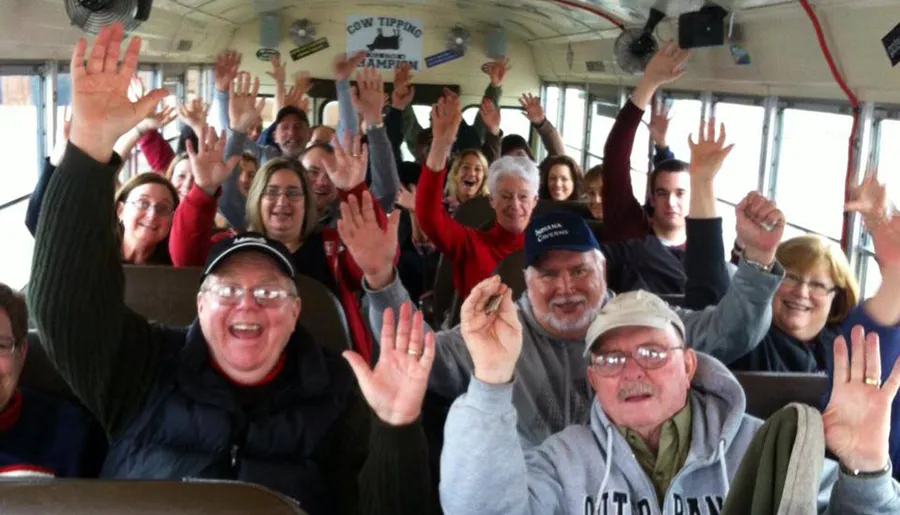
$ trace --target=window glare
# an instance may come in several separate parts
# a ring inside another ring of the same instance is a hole
[[[760,156],[763,143],[764,108],[760,106],[733,104],[721,102],[716,104],[715,112],[717,125],[725,123],[728,144],[736,144],[716,178],[715,190],[718,197],[738,204],[748,192],[756,190],[759,184],[759,172]]]

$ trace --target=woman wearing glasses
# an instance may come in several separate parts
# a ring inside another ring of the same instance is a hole
[[[246,205],[247,227],[285,245],[292,254],[297,271],[321,282],[335,294],[343,306],[355,347],[367,360],[371,358],[372,337],[362,316],[357,298],[361,288],[362,273],[348,252],[344,251],[336,230],[331,227],[321,227],[318,222],[314,193],[305,169],[299,161],[289,158],[276,158],[267,162],[256,174],[248,192]],[[227,163],[223,162],[224,138],[218,138],[213,130],[205,129],[198,153],[188,149],[194,175],[194,184],[175,215],[169,246],[174,266],[203,266],[212,244],[234,234],[230,232],[211,234],[217,207],[218,192],[231,173],[239,156],[231,157]],[[366,190],[365,180],[368,152],[357,136],[349,154],[335,140],[333,160],[326,161],[325,168],[342,201],[352,195],[358,202]],[[386,221],[383,212],[377,204],[375,208],[382,226]]]
[[[173,214],[179,203],[178,192],[166,178],[158,174],[144,173],[134,177],[121,186],[115,197],[116,215],[118,219],[118,229],[121,245],[122,262],[131,264],[148,265],[171,265],[168,238],[172,224]]]

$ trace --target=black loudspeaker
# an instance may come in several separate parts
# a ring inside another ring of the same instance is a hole
[[[152,7],[153,0],[140,0],[138,3],[137,11],[135,15],[135,19],[142,21],[148,21]]]
[[[681,14],[679,18],[679,46],[683,49],[703,47],[720,46],[724,45],[725,33],[724,22],[727,12],[721,7],[717,5],[705,6],[698,11]]]

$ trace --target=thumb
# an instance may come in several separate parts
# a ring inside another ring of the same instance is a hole
[[[342,355],[348,363],[353,372],[356,377],[364,396],[368,390],[371,380],[372,372],[365,360],[356,351],[344,351]]]
[[[401,219],[399,210],[396,209],[387,215],[387,227],[386,233],[392,237],[396,237],[398,230],[400,219]]]
[[[168,95],[168,91],[165,89],[155,89],[138,99],[134,104],[134,110],[139,120],[146,118],[152,115],[155,110],[157,105]]]

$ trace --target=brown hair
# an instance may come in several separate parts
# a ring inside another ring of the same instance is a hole
[[[173,213],[179,202],[179,196],[177,191],[170,181],[165,177],[157,173],[142,173],[133,177],[124,183],[117,191],[114,204],[124,203],[133,190],[141,186],[148,184],[158,184],[167,188],[172,197],[173,203]]]
[[[602,165],[596,165],[588,170],[584,176],[583,181],[586,189],[587,185],[598,180],[603,181],[603,176],[602,174],[603,170]]]
[[[305,169],[297,159],[279,157],[266,162],[255,175],[247,196],[246,211],[248,229],[266,234],[261,212],[261,203],[263,195],[273,175],[277,172],[283,170],[291,171],[298,177],[301,184],[304,203],[304,218],[300,236],[304,242],[315,230],[317,223],[317,218],[314,200]]]
[[[482,182],[475,197],[488,196],[488,187],[487,174],[489,166],[487,159],[479,149],[467,149],[460,152],[454,159],[452,163],[451,168],[446,180],[445,195],[457,199],[459,184],[459,174],[464,159],[469,156],[475,156],[479,161],[483,169],[483,175]]]
[[[173,177],[175,168],[179,163],[188,159],[188,155],[185,153],[180,153],[175,156],[169,165],[165,174],[165,178],[171,182]]]
[[[843,253],[838,250],[823,238],[815,235],[805,235],[790,239],[780,244],[776,253],[776,259],[784,268],[793,272],[802,274],[807,273],[813,269],[824,264],[837,289],[829,315],[828,322],[835,323],[842,321],[859,302],[859,286],[851,270],[849,263]]]
[[[548,156],[540,165],[540,179],[539,198],[544,199],[551,199],[549,188],[549,175],[552,168],[558,165],[564,165],[569,168],[573,185],[573,191],[569,198],[564,200],[580,200],[584,192],[584,180],[582,168],[575,160],[566,155]]]
[[[250,163],[254,164],[258,169],[259,165],[259,161],[257,157],[253,154],[249,152],[242,152],[240,162]]]
[[[0,282],[0,309],[5,310],[10,320],[11,324],[14,347],[20,344],[27,338],[28,324],[28,320],[27,307],[24,295],[4,284]]]

